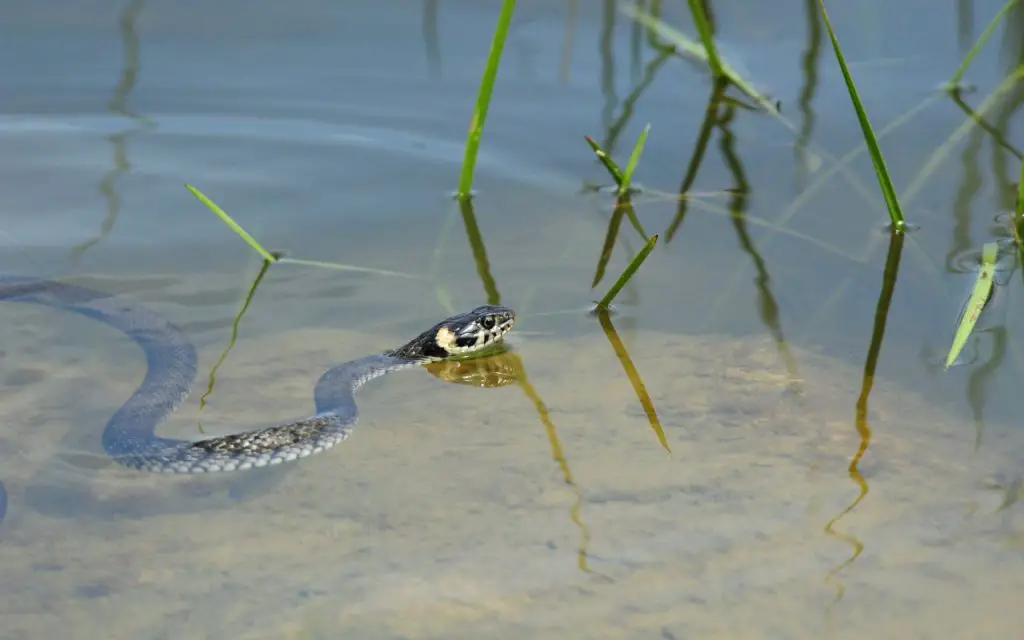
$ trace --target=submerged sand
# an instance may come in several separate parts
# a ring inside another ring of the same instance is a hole
[[[853,423],[861,372],[841,361],[795,348],[802,389],[796,393],[775,347],[768,339],[635,332],[623,336],[655,404],[672,453],[664,452],[611,348],[596,327],[573,338],[526,337],[515,346],[555,428],[544,426],[535,405],[516,384],[488,390],[445,383],[421,371],[397,374],[367,388],[359,397],[364,421],[343,446],[305,461],[243,501],[225,495],[223,479],[150,477],[115,467],[94,451],[102,425],[142,376],[144,362],[132,343],[81,318],[55,319],[52,312],[18,306],[0,332],[7,350],[0,362],[0,448],[11,511],[0,535],[0,637],[165,638],[506,638],[883,637],[1015,637],[1024,576],[1024,522],[1019,504],[998,510],[1024,457],[1024,433],[990,426],[978,448],[972,425],[885,380],[878,380],[870,401],[871,446],[861,467],[869,492],[854,509],[834,522],[862,493],[847,468],[862,441]],[[214,434],[309,414],[312,384],[324,367],[401,341],[398,331],[375,335],[325,329],[297,329],[243,337],[222,371],[202,424]],[[160,433],[197,438],[198,398],[222,344],[203,348],[198,391]]]

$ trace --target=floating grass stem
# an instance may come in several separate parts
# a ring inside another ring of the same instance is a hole
[[[371,273],[379,275],[393,276],[417,279],[420,277],[415,275],[387,270],[336,263],[283,257],[283,252],[272,252],[267,250],[215,203],[197,188],[189,184],[185,184],[186,188],[215,214],[263,258],[268,264],[290,264],[359,272]]]
[[[612,301],[638,269],[654,248],[657,242],[659,236],[655,233],[648,241],[646,245],[642,248],[601,300],[596,304],[596,310],[600,311],[609,309]]]
[[[822,17],[828,32],[852,102],[861,126],[866,145],[870,153],[872,161],[887,208],[893,231],[903,234],[907,227],[896,192],[874,133],[841,50],[839,43],[831,24],[823,0],[818,0]]]
[[[491,49],[481,84],[468,135],[462,171],[457,196],[460,200],[471,198],[477,156],[484,127],[506,39],[515,7],[515,0],[504,0],[502,9],[494,35]]]

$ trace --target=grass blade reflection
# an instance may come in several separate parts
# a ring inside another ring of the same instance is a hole
[[[878,359],[883,341],[890,307],[898,276],[905,235],[895,230],[890,230],[890,243],[883,275],[883,283],[877,304],[871,340],[865,362],[861,391],[856,403],[855,418],[855,428],[859,437],[859,446],[847,469],[849,476],[858,488],[858,495],[854,501],[828,522],[825,528],[826,535],[840,539],[854,548],[852,555],[829,572],[826,580],[834,579],[843,569],[855,562],[865,549],[863,543],[855,537],[835,531],[834,527],[841,519],[854,510],[867,497],[870,487],[858,468],[870,445],[872,433],[868,420],[868,407],[870,394],[873,387]],[[837,600],[842,598],[844,590],[840,583]]]
[[[467,198],[460,198],[459,205],[463,220],[465,229],[479,276],[487,296],[488,304],[496,305],[500,303],[501,297],[490,268],[488,256],[475,214],[471,200]]]
[[[200,399],[198,411],[202,412],[208,404],[208,400],[215,388],[217,371],[221,367],[236,344],[242,319],[253,301],[258,287],[272,264],[271,260],[264,260],[260,270],[251,286],[242,306],[233,321],[229,342],[217,361],[211,369],[209,375],[207,388]],[[205,433],[201,421],[198,425],[201,433]]]
[[[641,377],[613,324],[606,308],[597,312],[597,317],[606,336],[626,374],[660,444],[665,451],[671,454],[671,450],[653,403],[648,393]]]
[[[588,563],[590,536],[589,529],[582,518],[583,495],[574,479],[566,457],[558,436],[557,429],[551,418],[545,403],[529,381],[524,367],[516,354],[509,353],[518,360],[519,383],[520,387],[533,404],[538,416],[545,428],[550,445],[552,457],[560,468],[565,484],[571,488],[575,495],[575,499],[570,511],[570,518],[580,531],[581,535],[581,540],[578,552],[578,567],[582,572],[591,573]]]

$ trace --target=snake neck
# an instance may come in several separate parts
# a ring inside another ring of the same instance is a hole
[[[352,360],[327,370],[319,379],[314,390],[314,399],[318,415],[332,414],[347,419],[356,417],[356,410],[353,396],[360,387],[371,380],[399,370],[415,367],[423,363],[422,360],[395,357],[387,354],[378,354]]]

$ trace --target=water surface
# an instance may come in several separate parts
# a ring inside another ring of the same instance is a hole
[[[455,311],[491,300],[518,310],[512,359],[487,361],[494,389],[447,383],[441,371],[409,371],[371,385],[359,396],[363,422],[343,446],[282,471],[220,478],[164,478],[119,469],[100,453],[99,433],[145,372],[143,355],[122,335],[72,314],[11,304],[0,306],[0,453],[10,509],[0,529],[0,637],[254,637],[849,637],[1013,637],[1015,594],[1022,588],[1020,490],[1024,435],[1014,421],[1016,291],[974,348],[972,363],[942,374],[932,364],[946,349],[965,281],[961,257],[989,239],[1018,169],[1016,158],[976,128],[958,141],[925,180],[920,170],[967,116],[933,88],[951,74],[969,43],[1001,5],[979,1],[969,16],[918,1],[830,8],[875,126],[901,123],[882,142],[909,217],[922,227],[905,248],[866,416],[856,420],[885,261],[884,209],[865,153],[834,173],[837,159],[860,147],[861,136],[825,35],[808,24],[808,3],[786,2],[769,12],[739,1],[713,3],[725,52],[782,102],[785,121],[742,109],[712,135],[682,224],[678,192],[697,141],[712,86],[700,66],[665,55],[610,2],[519,2],[484,139],[471,218],[453,201],[464,140],[498,5],[465,1],[407,3],[131,2],[93,1],[10,6],[0,24],[7,88],[0,98],[0,270],[66,277],[132,298],[165,314],[188,333],[201,353],[196,392],[160,433],[186,439],[307,416],[316,377],[330,365],[400,344]],[[664,236],[624,294],[613,327],[652,400],[662,435],[642,406],[613,341],[586,311],[643,243],[627,222],[601,284],[590,288],[614,201],[587,188],[610,182],[582,139],[589,134],[624,159],[645,122],[653,127],[636,179],[646,187],[635,203],[646,230]],[[262,281],[202,412],[199,402],[259,268],[258,258],[181,186],[195,183],[273,250],[362,268],[338,272],[278,264]],[[971,70],[978,105],[1016,59],[1013,29],[999,36]],[[1010,132],[1014,102],[991,112],[995,128]],[[693,34],[681,3],[665,10],[665,19]],[[728,215],[743,184],[745,225]],[[497,374],[525,371],[529,387]]]

